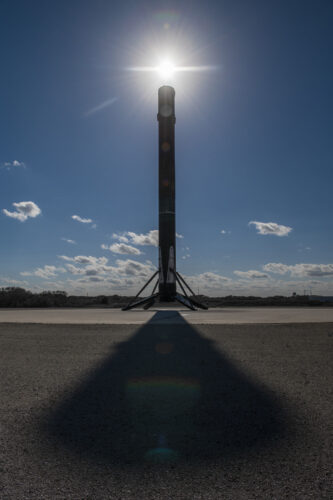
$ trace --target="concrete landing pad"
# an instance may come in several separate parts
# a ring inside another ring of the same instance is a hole
[[[317,308],[305,307],[299,308],[267,307],[235,308],[213,308],[206,311],[192,311],[182,308],[172,308],[178,314],[170,315],[170,309],[164,308],[153,308],[148,311],[137,309],[125,312],[120,309],[14,309],[0,309],[0,323],[30,323],[53,324],[132,324],[137,325],[144,324],[152,319],[157,311],[166,311],[166,315],[160,315],[154,321],[160,323],[178,323],[182,317],[190,324],[251,324],[298,323],[322,323],[333,322],[333,308]]]

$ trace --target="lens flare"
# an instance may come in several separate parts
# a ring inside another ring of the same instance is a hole
[[[163,78],[168,79],[173,77],[175,72],[176,68],[172,63],[168,61],[165,61],[161,63],[156,69],[160,77]]]
[[[190,66],[178,65],[174,63],[169,60],[164,60],[159,64],[155,66],[135,66],[127,67],[125,70],[140,73],[150,73],[155,74],[156,79],[156,75],[160,85],[161,84],[174,84],[177,79],[177,84],[179,84],[180,76],[181,73],[206,73],[212,71],[214,71],[218,68],[215,66]]]
[[[197,108],[198,114],[202,115],[202,109],[198,109],[198,93],[204,84],[206,90],[211,80],[209,75],[218,74],[220,67],[215,65],[207,64],[210,54],[205,55],[206,47],[198,44],[199,42],[188,37],[181,31],[172,33],[172,27],[166,38],[160,39],[149,33],[137,47],[133,48],[133,54],[130,54],[133,65],[123,65],[122,83],[131,86],[135,93],[137,106],[151,106],[152,101],[156,99],[156,91],[160,86],[168,85],[175,88],[178,96],[187,109]],[[163,23],[172,24],[167,18]]]

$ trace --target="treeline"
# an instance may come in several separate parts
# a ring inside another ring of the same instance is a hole
[[[18,287],[8,287],[0,289],[0,307],[6,308],[21,308],[68,307],[72,308],[87,307],[106,307],[113,308],[122,307],[128,304],[134,297],[114,295],[101,295],[93,297],[69,295],[64,291],[46,291],[39,293],[34,293]],[[324,302],[317,299],[315,300],[308,296],[295,295],[291,297],[277,296],[270,297],[240,296],[211,297],[199,295],[194,298],[211,308],[218,307],[229,307],[236,306],[240,307],[263,306],[316,306],[333,307],[333,302]]]
[[[44,291],[40,293],[34,293],[18,287],[8,287],[0,289],[0,307],[7,308],[26,308],[63,307],[121,307],[127,304],[131,298],[116,295],[108,296],[102,295],[94,297],[69,295],[64,291]]]
[[[215,297],[197,296],[198,300],[203,302],[209,307],[232,307],[230,306],[249,307],[253,306],[256,307],[270,306],[289,307],[287,306],[296,307],[300,307],[305,306],[309,307],[316,306],[333,306],[333,302],[324,302],[320,300],[313,300],[310,296],[304,295],[294,295],[290,297],[282,296],[263,297],[249,296],[234,296],[230,295],[225,297]]]

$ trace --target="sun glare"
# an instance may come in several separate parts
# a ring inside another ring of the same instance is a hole
[[[186,93],[187,98],[198,83],[196,82],[202,82],[202,76],[215,71],[218,66],[189,64],[191,54],[181,54],[174,45],[167,51],[162,48],[140,54],[140,62],[151,61],[151,65],[140,64],[133,66],[125,66],[125,71],[136,73],[132,81],[135,85],[136,91],[137,92],[140,84],[140,90],[146,97],[144,99],[150,100],[151,96],[155,96],[157,88],[164,85],[170,85],[176,88],[179,96],[183,93],[183,100]],[[193,77],[196,73],[196,78]]]
[[[202,73],[211,71],[217,68],[214,66],[182,66],[174,64],[171,60],[164,60],[159,64],[155,66],[133,66],[125,68],[130,71],[146,73],[152,73],[157,75],[160,84],[175,83],[176,78],[177,76],[177,83],[178,85],[181,77],[180,74],[183,73]]]
[[[172,78],[175,72],[176,68],[172,63],[168,61],[164,61],[156,68],[158,73],[160,77],[164,79],[168,79]]]

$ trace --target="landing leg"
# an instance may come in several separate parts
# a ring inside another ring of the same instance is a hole
[[[192,295],[193,296],[195,296],[194,292],[192,290],[181,275],[177,272],[176,273],[176,278],[182,289],[185,293],[186,297],[187,295],[184,289],[185,288],[181,285],[181,281],[184,284]],[[206,305],[199,302],[191,297],[188,297],[188,298],[194,306],[198,307],[205,310],[208,310],[208,307]]]
[[[121,309],[124,311],[128,310],[151,301],[160,294],[156,293],[154,293],[156,289],[158,281],[155,285],[152,293],[150,297],[138,299],[143,290],[146,288],[158,273],[160,271],[156,271],[153,275],[140,290],[136,296],[135,297],[133,301],[123,308]],[[134,300],[137,299],[139,300]]]
[[[147,304],[148,307],[147,308],[151,307],[152,304],[153,306],[153,301],[154,301],[157,296],[158,298],[159,293],[157,293],[148,297],[142,298],[138,300],[133,302],[122,308],[123,311],[126,311],[141,305],[146,304]]]
[[[144,305],[143,309],[147,310],[155,304],[155,300],[154,298],[152,299]]]
[[[192,303],[191,299],[189,299],[189,298],[177,293],[175,296],[175,300],[176,300],[190,309],[195,311],[196,310],[193,304]]]
[[[171,300],[177,301],[192,310],[196,310],[196,307],[207,310],[208,308],[207,306],[199,302],[193,298],[194,294],[193,292],[182,276],[178,272],[174,272],[177,282],[181,289],[184,294],[176,293]],[[146,310],[153,306],[155,302],[155,299],[159,296],[159,292],[155,293],[160,279],[157,279],[152,292],[150,296],[143,298],[138,297],[142,292],[151,282],[154,278],[160,271],[156,271],[153,275],[141,289],[135,297],[133,301],[126,306],[121,309],[124,311],[126,311],[136,307],[141,306]],[[187,288],[192,295],[191,297],[187,295],[185,287]]]

